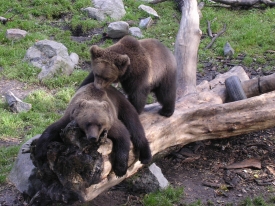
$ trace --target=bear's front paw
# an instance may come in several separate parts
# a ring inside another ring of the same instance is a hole
[[[113,167],[113,170],[116,176],[121,177],[125,175],[127,171],[128,168],[127,163],[128,162],[116,162]]]
[[[31,156],[35,159],[32,159],[36,166],[41,165],[46,161],[47,157],[47,147],[45,142],[45,144],[41,146],[41,144],[37,144],[37,142],[34,142],[34,144],[32,144],[32,147],[35,148],[31,150]]]
[[[151,152],[150,149],[147,151],[140,151],[140,154],[139,159],[142,164],[149,164],[151,162],[152,158]]]
[[[173,110],[169,109],[170,110],[166,109],[163,109],[162,107],[161,111],[160,109],[158,113],[162,116],[169,117],[173,115],[174,111],[174,108]]]

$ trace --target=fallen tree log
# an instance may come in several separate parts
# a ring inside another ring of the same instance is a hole
[[[146,113],[143,113],[140,117],[146,133],[152,151],[152,155],[156,155],[174,146],[182,146],[191,142],[212,139],[225,138],[273,127],[275,126],[274,117],[275,119],[275,110],[274,106],[275,100],[275,92],[272,92],[244,100],[230,103],[222,103],[222,99],[227,95],[222,93],[225,89],[222,82],[211,90],[208,86],[212,84],[205,82],[197,87],[199,93],[191,97],[189,95],[180,99],[177,103],[175,112],[171,118],[164,118],[157,115],[158,105],[151,105],[146,107]],[[112,173],[101,175],[105,177],[100,183],[91,186],[86,190],[86,194],[83,198],[87,201],[92,200],[102,192],[124,180],[126,178],[136,173],[142,166],[139,162],[135,162],[132,155],[129,162],[130,166],[125,176],[118,178]],[[103,164],[110,165],[108,161]],[[225,74],[220,80],[226,76]]]
[[[242,6],[247,6],[251,7],[257,5],[263,4],[267,6],[274,6],[275,4],[275,2],[270,0],[213,0],[214,2],[221,3],[227,5],[229,5],[233,7]]]

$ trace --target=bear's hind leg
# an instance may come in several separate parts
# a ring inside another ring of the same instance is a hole
[[[162,82],[160,85],[154,92],[158,101],[162,106],[162,109],[159,110],[159,114],[166,117],[170,117],[174,112],[175,107],[176,95],[176,80],[174,81],[169,81],[171,82],[165,81],[167,82]]]
[[[120,94],[115,97],[119,100],[118,117],[126,127],[129,132],[131,136],[131,140],[134,146],[135,150],[139,152],[139,159],[142,164],[149,164],[152,158],[151,152],[148,141],[145,135],[144,129],[141,123],[137,112],[133,105],[125,98]]]
[[[128,162],[130,147],[130,135],[127,129],[123,124],[123,123],[118,120],[115,120],[115,122],[111,129],[110,129],[108,133],[108,138],[112,139],[113,145],[113,150],[112,155],[114,155],[113,160],[113,165],[112,167],[115,174],[119,177],[120,177],[126,174],[128,167]]]
[[[149,91],[145,90],[147,91],[142,90],[138,89],[140,90],[137,90],[131,94],[128,95],[128,98],[131,103],[135,108],[138,114],[141,114],[145,106],[148,94],[149,94]]]

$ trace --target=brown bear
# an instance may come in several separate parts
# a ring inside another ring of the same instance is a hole
[[[156,95],[157,100],[162,106],[162,108],[158,114],[168,117],[172,115],[175,107],[176,93],[176,84],[177,67],[175,58],[171,51],[159,41],[155,39],[148,39],[138,40],[131,36],[125,36],[115,44],[105,49],[99,47],[94,44],[90,49],[92,64],[92,71],[84,80],[81,84],[80,87],[94,81],[97,88],[105,88],[111,84],[111,83],[120,82],[124,91],[128,95],[128,99],[136,109],[139,114],[143,111],[149,93],[152,92]]]
[[[104,89],[97,89],[92,82],[80,88],[75,94],[71,100],[63,116],[57,121],[52,124],[42,133],[41,137],[37,140],[34,155],[35,159],[40,162],[45,162],[47,155],[47,147],[51,141],[61,141],[60,132],[66,127],[69,122],[74,121],[85,133],[87,138],[91,143],[98,141],[100,137],[107,133],[107,137],[113,141],[113,156],[114,154],[113,170],[117,176],[122,176],[126,173],[128,165],[128,159],[130,147],[130,141],[132,140],[134,147],[139,153],[139,160],[144,164],[148,164],[151,159],[151,151],[142,125],[139,119],[138,114],[135,109],[120,91],[111,86]]]

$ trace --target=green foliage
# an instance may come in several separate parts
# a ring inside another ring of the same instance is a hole
[[[253,59],[255,59],[257,64],[266,64],[266,56],[263,54],[268,50],[272,50],[272,48],[275,43],[275,39],[270,34],[275,32],[273,13],[274,15],[275,8],[268,8],[265,10],[258,10],[254,9],[248,10],[230,10],[226,8],[218,8],[205,6],[202,10],[203,17],[200,22],[202,32],[207,36],[207,21],[211,21],[211,28],[213,33],[217,33],[222,30],[223,24],[227,25],[226,32],[216,40],[211,48],[207,50],[203,49],[212,41],[209,37],[202,39],[199,48],[199,59],[202,61],[206,61],[209,56],[215,58],[219,56],[223,56],[223,47],[228,40],[235,51],[234,57],[236,57],[240,54],[247,54],[242,64],[248,67],[253,65]]]
[[[263,199],[264,198],[260,196],[258,197],[253,198],[255,199],[247,198],[241,202],[240,206],[270,206],[274,205],[273,199],[270,199],[269,202],[267,202]]]
[[[0,171],[0,184],[2,184],[6,182],[6,177],[9,173],[12,168],[13,164],[14,161],[17,155],[19,150],[19,146],[12,146],[8,147],[0,147],[0,166],[1,164]]]
[[[184,189],[182,187],[174,188],[171,186],[170,186],[164,190],[160,191],[159,191],[145,195],[144,199],[143,200],[143,204],[146,206],[171,206],[178,203],[182,197]]]

